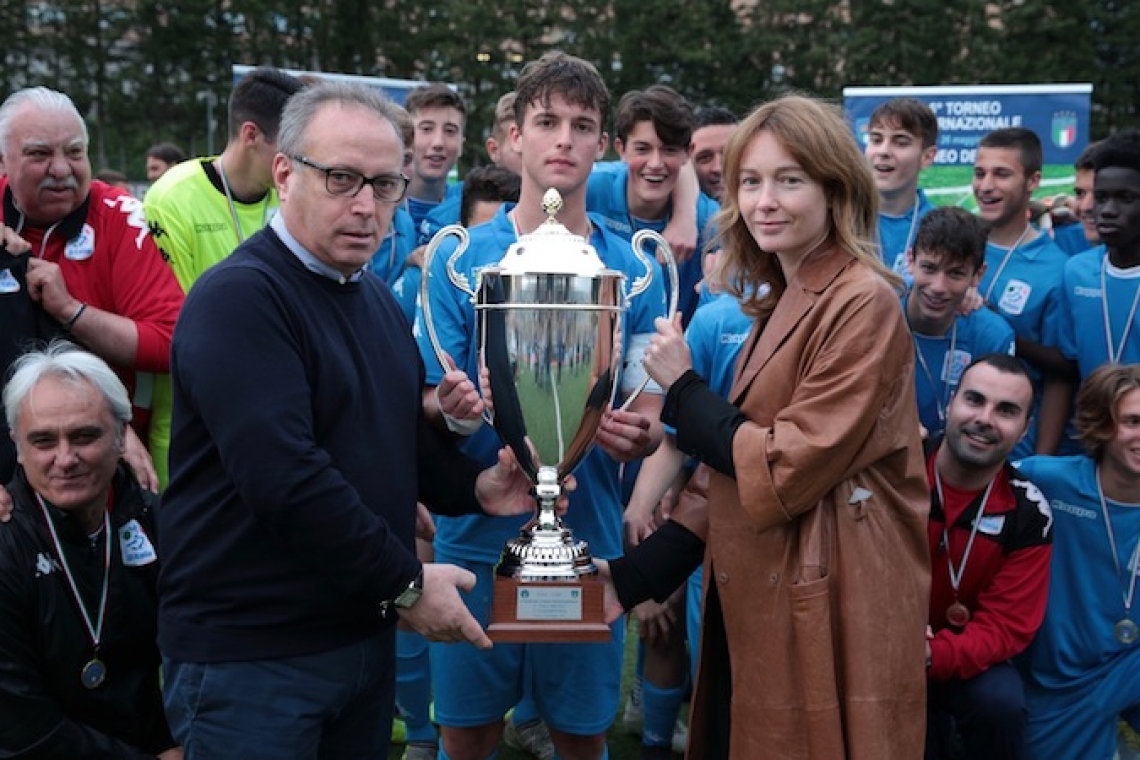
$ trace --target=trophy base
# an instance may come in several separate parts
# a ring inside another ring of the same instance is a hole
[[[595,576],[587,576],[574,581],[523,581],[513,578],[495,576],[491,622],[487,629],[488,636],[495,642],[588,643],[607,642],[611,640],[611,628],[605,622],[604,599],[604,582]]]

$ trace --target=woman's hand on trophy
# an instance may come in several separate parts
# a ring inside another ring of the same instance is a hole
[[[423,567],[424,577],[422,596],[411,607],[399,610],[400,619],[430,641],[449,643],[468,642],[481,649],[489,649],[493,644],[478,622],[472,615],[462,600],[459,591],[470,591],[476,583],[475,575],[467,570],[453,565],[432,563],[425,563]]]
[[[608,561],[594,557],[594,563],[598,569],[598,577],[604,581],[604,602],[605,620],[607,624],[611,624],[623,616],[625,611],[620,602],[612,580]]]
[[[459,369],[450,355],[444,354],[446,371],[436,387],[436,400],[445,423],[450,431],[465,436],[470,435],[477,431],[481,425],[485,406],[478,389],[465,372]]]
[[[655,320],[656,334],[651,337],[649,345],[645,350],[642,360],[644,369],[660,386],[664,392],[668,392],[673,383],[692,367],[691,356],[681,323],[681,314],[676,314],[672,321],[660,317]]]

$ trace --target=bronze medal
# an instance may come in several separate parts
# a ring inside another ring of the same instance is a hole
[[[947,608],[945,616],[948,623],[953,627],[959,629],[963,628],[969,621],[971,617],[970,613],[967,607],[959,601],[956,601]]]
[[[946,554],[950,585],[955,597],[955,601],[946,608],[945,619],[952,628],[960,630],[971,620],[971,612],[958,598],[960,583],[964,574],[971,551],[991,493],[998,479],[996,475],[986,486],[973,518],[972,525],[959,565],[956,569],[951,555],[949,534],[946,525],[942,530],[942,545]],[[945,504],[939,469],[934,467],[934,482],[939,504]]]

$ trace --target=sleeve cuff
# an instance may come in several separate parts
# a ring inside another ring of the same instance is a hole
[[[662,423],[676,428],[676,442],[679,450],[702,461],[723,474],[735,477],[732,444],[737,428],[747,420],[744,414],[736,407],[713,392],[696,372],[690,369],[671,386],[666,396],[661,416]]]
[[[705,544],[697,535],[676,521],[670,520],[637,546],[621,557],[610,562],[611,576],[622,608],[628,610],[650,598],[663,603],[700,565],[703,560]]]

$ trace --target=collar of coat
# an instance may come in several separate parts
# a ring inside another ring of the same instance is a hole
[[[811,308],[819,297],[856,259],[850,254],[834,244],[810,256],[800,263],[794,278],[780,297],[780,302],[763,324],[758,323],[742,351],[745,358],[741,366],[742,370],[731,389],[729,398],[732,403],[738,403],[752,380],[773,355]]]
[[[794,281],[788,285],[798,284],[805,292],[818,294],[824,291],[848,265],[854,261],[854,257],[837,246],[833,243],[830,247],[811,255],[800,263]],[[789,287],[785,294],[791,291],[793,287]]]

